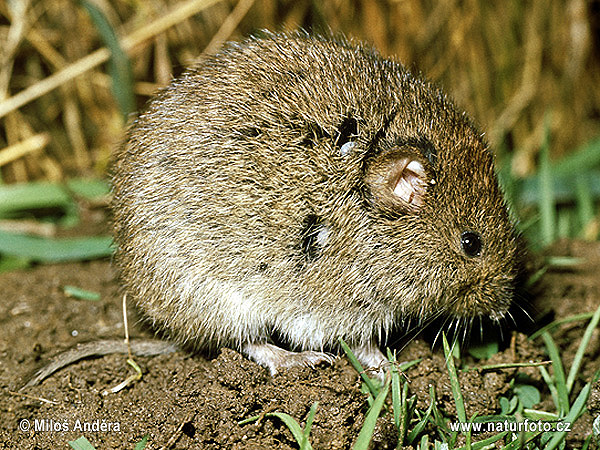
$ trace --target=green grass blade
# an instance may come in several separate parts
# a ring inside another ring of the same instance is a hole
[[[548,332],[542,334],[550,359],[551,359],[554,373],[554,384],[557,390],[559,405],[559,412],[561,416],[568,414],[569,410],[568,390],[566,384],[565,374],[559,351],[553,339]]]
[[[5,256],[0,257],[0,273],[5,272],[24,269],[30,266],[30,260],[26,258],[14,257],[5,255]]]
[[[557,410],[560,410],[561,401],[560,401],[557,389],[555,384],[547,370],[542,366],[540,366],[540,372],[550,391],[553,400]]]
[[[593,437],[591,434],[584,442],[583,447],[582,445],[581,450],[588,450],[590,446],[591,442],[591,441]]]
[[[577,209],[578,218],[581,228],[580,235],[582,235],[587,225],[594,219],[595,215],[594,200],[590,188],[589,174],[585,173],[575,178],[576,187]]]
[[[308,440],[314,419],[318,405],[318,402],[315,402],[311,407],[306,420],[306,424],[303,431],[303,435],[302,440],[300,443],[300,450],[309,450],[310,446],[309,440]]]
[[[501,433],[483,440],[477,442],[470,445],[470,450],[479,450],[485,448],[498,441],[504,438],[510,432],[506,431]],[[467,446],[456,449],[458,450],[467,450]]]
[[[585,144],[581,147],[560,160],[560,161],[553,165],[553,170],[557,175],[578,176],[582,173],[588,171],[591,167],[596,167],[600,165],[600,139],[596,139]]]
[[[67,181],[66,184],[67,188],[73,193],[88,200],[92,200],[108,196],[110,193],[110,186],[109,182],[103,179],[85,178],[74,178]]]
[[[456,404],[457,414],[459,421],[465,423],[467,422],[466,413],[464,403],[464,399],[461,391],[457,373],[452,354],[452,350],[448,343],[445,333],[442,333],[442,339],[444,352],[454,399]],[[453,347],[456,343],[456,340],[453,345]]]
[[[519,450],[529,448],[524,445],[535,439],[543,433],[539,432],[527,432],[522,435],[520,435],[512,441],[507,445],[503,447],[502,446],[503,450]],[[533,447],[537,449],[539,447]]]
[[[358,372],[365,384],[368,388],[373,397],[377,397],[379,393],[379,388],[375,384],[369,377],[366,372],[349,347],[341,337],[339,341],[342,348],[349,360],[354,369]]]
[[[433,410],[435,399],[432,397],[430,405],[422,419],[417,423],[408,435],[406,441],[410,446],[416,438],[425,428],[430,419]]]
[[[390,383],[389,378],[388,380],[380,391],[371,407],[367,413],[364,423],[353,447],[351,448],[354,450],[367,450],[371,441],[377,420],[383,407],[389,391]]]
[[[256,421],[260,419],[261,416],[260,415],[257,415],[238,421],[238,425],[242,426]]]
[[[398,366],[398,370],[401,371],[405,371],[421,362],[424,359],[422,358],[417,358],[417,359],[401,363]]]
[[[589,395],[591,391],[591,383],[587,383],[579,394],[569,412],[564,419],[565,423],[573,424],[583,412],[584,412]],[[544,450],[552,450],[558,447],[564,440],[567,432],[563,431],[561,432],[556,432],[552,438],[544,448]]]
[[[432,411],[434,420],[433,421],[434,425],[437,427],[439,435],[445,440],[445,434],[450,433],[443,414],[439,410],[437,406],[435,387],[432,385],[430,385],[429,394],[432,401],[433,407]]]
[[[578,373],[586,349],[592,337],[593,332],[597,327],[600,320],[600,307],[598,307],[586,329],[573,361],[572,365],[567,378],[566,385],[567,393],[570,393]]]
[[[556,200],[563,202],[578,200],[578,193],[579,187],[577,182],[583,174],[587,180],[587,193],[593,198],[597,199],[600,194],[600,173],[594,168],[600,166],[600,139],[596,139],[586,144],[550,166],[553,177],[553,188]],[[540,194],[538,187],[540,182],[540,173],[522,180],[520,191],[520,199],[523,204],[530,205],[535,202],[539,202]]]
[[[575,267],[584,263],[586,259],[567,256],[551,256],[546,258],[545,264],[553,268],[568,268]]]
[[[102,11],[92,3],[86,0],[81,0],[82,6],[86,9],[100,36],[106,46],[111,52],[108,68],[112,81],[113,94],[118,104],[125,121],[127,121],[128,115],[136,109],[133,87],[133,76],[130,61],[126,53],[122,48],[114,30]]]
[[[549,158],[549,121],[547,117],[544,132],[544,141],[540,150],[539,173],[539,190],[540,194],[539,201],[540,221],[542,245],[546,246],[550,244],[554,241],[556,234],[556,211],[553,187],[552,173]]]
[[[4,254],[15,257],[24,258],[34,261],[43,262],[63,262],[70,261],[89,260],[109,256],[113,253],[112,242],[112,238],[107,236],[78,238],[46,239],[25,235],[0,231],[0,254]]]
[[[548,271],[548,267],[544,266],[531,275],[527,280],[524,287],[528,289],[534,286],[543,276]]]
[[[541,328],[531,335],[529,336],[528,340],[533,340],[540,336],[545,332],[548,332],[561,325],[565,323],[569,323],[574,321],[585,320],[589,319],[593,317],[593,313],[583,313],[576,315],[571,316],[558,320],[554,321],[547,325]]]
[[[288,428],[292,434],[294,438],[299,445],[302,445],[304,433],[298,422],[289,415],[285,413],[274,412],[276,413],[269,413],[265,414],[265,417],[272,418],[276,418],[282,421]],[[312,447],[307,440],[305,444],[304,450],[312,450]]]
[[[296,420],[286,413],[275,412],[265,414],[264,417],[271,418],[276,418],[282,421],[289,429],[297,443],[299,444],[300,450],[312,450],[312,447],[308,439],[318,404],[316,401],[312,406],[307,416],[306,426],[303,430]],[[238,422],[238,425],[244,425],[259,420],[260,415],[256,415],[242,420]]]
[[[391,364],[391,380],[392,398],[392,402],[394,422],[396,429],[400,430],[401,410],[401,389],[400,374],[398,370],[396,357],[388,347],[387,352],[387,357]]]
[[[83,436],[82,436],[74,441],[69,441],[68,443],[73,449],[78,450],[95,450],[95,447]]]
[[[551,421],[555,421],[559,420],[559,416],[554,413],[550,413],[545,411],[541,411],[532,409],[524,408],[523,411],[523,417],[533,420]]]
[[[545,366],[551,363],[548,361],[541,361],[539,362],[515,363],[504,363],[485,365],[480,366],[476,367],[470,367],[462,368],[461,371],[463,372],[480,371],[480,372],[492,370],[504,369],[526,367],[534,367]]]
[[[572,209],[563,208],[556,210],[556,231],[554,237],[556,239],[568,238],[573,236],[577,233],[574,232],[574,212]]]
[[[92,301],[100,301],[101,297],[100,293],[83,289],[78,287],[69,285],[65,285],[62,290],[67,297],[71,297],[76,299]]]
[[[400,402],[401,409],[400,410],[400,416],[399,441],[400,443],[404,442],[406,438],[408,430],[408,426],[412,415],[412,411],[409,411],[408,392],[408,385],[406,382],[402,387],[401,397]]]
[[[20,211],[26,211],[42,209],[57,209],[66,210],[71,209],[74,205],[74,201],[63,186],[55,183],[41,182],[32,182],[0,186],[0,217],[9,217]]]
[[[141,450],[145,449],[146,446],[149,438],[149,435],[147,434],[143,436],[143,437],[136,445],[134,449],[135,450]]]
[[[552,186],[556,203],[566,204],[568,203],[572,204],[578,201],[577,186],[574,179],[577,175],[570,174],[564,175],[556,172],[554,166],[552,166]],[[520,182],[519,202],[522,207],[529,206],[533,206],[539,203],[540,199],[540,194],[539,187],[540,181],[539,174],[526,178]],[[581,173],[585,174],[588,181],[587,188],[591,197],[597,201],[600,197],[600,170],[588,168]],[[521,229],[527,229],[528,221],[521,226]]]

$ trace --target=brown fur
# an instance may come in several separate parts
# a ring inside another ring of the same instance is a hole
[[[116,155],[113,171],[115,237],[118,248],[116,260],[127,293],[157,326],[179,341],[200,349],[267,343],[274,332],[299,350],[320,350],[336,344],[339,337],[362,349],[405,317],[431,317],[443,312],[466,318],[489,315],[499,320],[510,305],[517,253],[515,235],[494,172],[492,155],[473,124],[437,88],[366,46],[300,34],[266,35],[228,46],[213,57],[203,60],[162,91],[132,125],[126,143]],[[480,256],[467,256],[461,247],[461,232],[479,232],[483,244]],[[392,193],[399,174],[409,177],[405,199]],[[407,162],[414,161],[423,171],[406,172]]]

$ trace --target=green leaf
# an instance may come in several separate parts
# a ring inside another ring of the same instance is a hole
[[[292,434],[297,443],[301,445],[304,437],[304,433],[298,422],[289,415],[285,413],[276,412],[274,413],[269,413],[265,414],[265,417],[276,418],[282,421],[288,428]],[[304,450],[312,450],[312,447],[307,440],[305,444]]]
[[[591,182],[590,174],[586,173],[582,173],[579,177],[575,177],[577,204],[577,211],[579,222],[581,226],[580,234],[590,222],[594,219],[595,215],[594,200],[590,190]]]
[[[554,374],[553,381],[558,397],[559,405],[557,405],[561,416],[569,412],[569,408],[568,391],[566,385],[565,375],[558,348],[555,343],[550,334],[546,332],[542,334],[544,340],[552,363]]]
[[[103,12],[92,3],[86,0],[81,0],[81,3],[88,13],[106,47],[111,51],[111,57],[109,61],[108,68],[112,81],[112,90],[121,112],[126,123],[129,114],[136,109],[133,87],[133,76],[130,61],[126,53],[122,48],[116,33]]]
[[[101,295],[99,293],[87,290],[74,286],[67,285],[63,287],[64,294],[68,297],[72,297],[78,299],[92,301],[98,301],[101,299]]]
[[[544,411],[534,410],[525,408],[523,411],[524,418],[525,417],[532,420],[553,421],[558,421],[559,417],[557,414]]]
[[[597,327],[600,320],[600,307],[598,307],[586,329],[575,356],[566,382],[566,388],[568,393],[570,393],[573,386],[583,359],[585,351],[592,337],[594,331]]]
[[[488,359],[497,353],[499,349],[498,342],[492,341],[493,342],[484,343],[480,345],[476,346],[469,347],[468,350],[469,354],[475,358],[480,359]]]
[[[307,450],[311,447],[308,439],[309,437],[313,422],[316,412],[318,406],[318,402],[315,402],[311,407],[306,420],[306,424],[303,431],[303,435],[302,439],[300,443],[300,450]]]
[[[582,199],[586,204],[584,208],[589,207],[589,200],[580,198],[583,183],[578,182],[583,177],[586,182],[586,194],[597,199],[600,195],[600,172],[596,169],[600,164],[600,139],[596,139],[584,145],[567,156],[551,164],[553,187],[556,201],[563,203],[576,200],[581,203]],[[523,204],[529,205],[539,202],[541,193],[538,189],[541,173],[535,175],[522,180],[520,188],[520,199]],[[588,211],[580,211],[580,214],[587,215]]]
[[[533,340],[540,336],[545,332],[548,332],[559,326],[563,324],[581,320],[585,320],[589,319],[593,317],[593,313],[584,313],[576,315],[571,316],[558,320],[554,321],[547,325],[541,328],[531,335],[529,336],[528,340]]]
[[[25,235],[0,231],[0,253],[14,257],[18,257],[40,262],[63,262],[70,261],[89,260],[109,256],[113,253],[112,242],[112,238],[107,236],[77,238],[47,239]]]
[[[546,368],[540,365],[539,369],[541,374],[549,389],[554,403],[558,411],[562,408],[560,407],[561,401],[555,384]]]
[[[75,178],[67,181],[66,184],[68,189],[75,194],[88,200],[92,200],[104,197],[110,195],[110,185],[106,180],[90,178]]]
[[[499,399],[499,403],[501,407],[501,414],[504,415],[510,414],[512,411],[510,407],[510,403],[508,399],[505,397],[500,397]]]
[[[541,401],[541,396],[539,391],[536,387],[529,385],[522,384],[518,384],[514,386],[514,390],[522,404],[526,408],[530,408],[537,404]]]
[[[30,260],[26,258],[14,257],[5,255],[5,256],[0,257],[0,273],[5,272],[27,268],[30,264]]]
[[[587,171],[591,168],[600,166],[600,139],[596,139],[583,145],[583,146],[571,153],[553,165],[553,170],[557,175],[578,176],[582,173]]]
[[[74,207],[74,201],[63,186],[55,183],[41,182],[32,182],[7,185],[0,185],[0,217],[12,217],[18,212],[42,209],[56,209],[67,210]]]
[[[591,383],[587,383],[581,391],[564,419],[565,423],[573,424],[585,410],[586,403],[591,390]],[[567,432],[563,431],[564,432],[556,432],[545,448],[543,450],[552,450],[558,447],[563,442]]]
[[[486,439],[477,442],[470,445],[471,450],[477,450],[487,448],[492,444],[502,439],[510,433],[506,431]],[[466,450],[466,447],[462,447],[456,450]]]
[[[342,348],[349,360],[351,364],[360,376],[368,388],[373,397],[377,397],[379,390],[375,383],[367,374],[360,363],[344,340],[340,338],[339,342]]]
[[[296,420],[286,413],[275,412],[265,414],[264,417],[269,418],[276,418],[282,421],[288,428],[299,445],[301,450],[312,450],[312,447],[308,439],[318,404],[316,401],[312,406],[308,414],[305,429],[303,430]],[[262,416],[256,415],[238,422],[238,425],[244,425],[258,420]]]
[[[392,398],[393,416],[396,429],[400,430],[401,410],[401,387],[400,376],[396,362],[396,357],[388,347],[387,351],[387,355],[388,359],[391,363],[391,376]]]
[[[551,168],[549,158],[549,118],[547,115],[544,130],[544,140],[540,150],[539,171],[539,186],[540,196],[539,200],[540,220],[542,244],[546,246],[552,243],[556,236],[556,211]]]
[[[466,423],[467,421],[464,400],[462,394],[454,361],[452,354],[453,353],[448,343],[445,333],[442,333],[442,342],[451,385],[452,391],[456,406],[457,416],[460,422]],[[452,345],[456,348],[456,340]]]
[[[143,436],[143,437],[136,445],[134,450],[143,450],[146,446],[146,445],[150,435],[147,434]]]
[[[418,435],[424,430],[430,419],[433,409],[436,400],[432,397],[430,405],[428,409],[422,419],[415,425],[413,429],[408,435],[407,440],[407,444],[411,445]]]
[[[83,436],[81,436],[81,437],[74,441],[69,441],[68,443],[73,449],[78,450],[95,450],[94,446]]]
[[[371,441],[377,420],[380,414],[389,391],[390,383],[389,378],[388,380],[377,396],[373,404],[367,413],[364,423],[353,447],[351,448],[354,450],[367,450]]]

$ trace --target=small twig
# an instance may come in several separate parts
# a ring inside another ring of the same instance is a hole
[[[0,167],[18,159],[25,155],[43,149],[51,139],[47,133],[40,133],[29,138],[0,150]]]
[[[128,327],[127,306],[127,295],[124,293],[122,302],[123,312],[125,343],[127,347],[128,355],[127,363],[135,370],[135,373],[126,378],[124,381],[113,387],[102,391],[102,395],[107,395],[113,393],[117,393],[132,383],[141,379],[142,377],[142,373],[141,369],[134,359],[131,349]]]
[[[40,397],[35,396],[23,393],[11,391],[9,389],[8,393],[11,395],[16,396],[21,396],[26,398],[43,402],[55,405],[59,404],[58,402]]]
[[[203,54],[212,54],[222,45],[236,29],[241,21],[248,12],[256,0],[239,0],[233,11],[229,14],[202,53]]]
[[[32,220],[24,220],[0,219],[0,230],[16,233],[28,234],[47,238],[56,236],[56,232],[57,226],[53,223],[42,223]]]
[[[177,442],[181,435],[185,425],[193,421],[197,413],[193,413],[185,420],[181,422],[179,426],[171,436],[165,445],[160,448],[160,450],[168,450]]]
[[[32,85],[13,96],[0,103],[0,118],[28,103],[48,93],[69,81],[109,60],[111,53],[107,48],[103,47],[71,64],[63,69]],[[191,0],[186,3],[144,27],[135,31],[121,40],[121,44],[124,50],[129,52],[138,45],[163,32],[174,25],[207,8],[220,0]]]
[[[126,301],[127,297],[127,294],[124,294],[123,297],[122,302],[123,316],[124,324],[125,342],[127,346],[128,350],[128,359],[133,360],[130,343],[128,327],[127,305]]]

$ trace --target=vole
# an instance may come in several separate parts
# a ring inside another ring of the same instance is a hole
[[[493,154],[472,121],[438,88],[367,45],[340,38],[311,36],[301,33],[267,33],[231,44],[184,72],[154,98],[130,128],[126,142],[116,153],[112,173],[116,264],[126,292],[150,321],[170,338],[193,349],[208,351],[228,346],[239,350],[274,373],[283,367],[328,362],[342,337],[366,366],[377,366],[386,360],[378,346],[381,336],[409,317],[422,321],[445,313],[467,323],[481,316],[500,322],[511,304],[519,250],[516,233],[495,174]],[[274,337],[290,350],[274,345]]]

